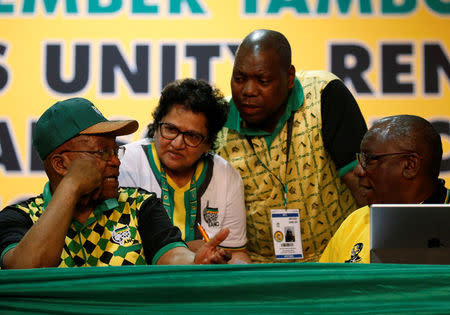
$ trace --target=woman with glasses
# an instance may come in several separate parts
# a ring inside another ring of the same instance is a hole
[[[213,147],[218,133],[225,123],[228,112],[228,105],[219,90],[213,88],[203,80],[185,79],[170,83],[163,89],[158,105],[153,114],[154,121],[149,125],[146,139],[126,145],[126,153],[121,160],[119,181],[121,186],[137,186],[156,193],[161,199],[173,223],[180,228],[184,239],[191,250],[195,251],[204,243],[198,224],[202,225],[208,236],[212,237],[223,228],[230,228],[230,234],[221,246],[232,252],[231,262],[240,261],[251,262],[245,250],[246,238],[246,221],[243,186],[242,180],[239,174],[230,164],[220,157],[210,152]]]

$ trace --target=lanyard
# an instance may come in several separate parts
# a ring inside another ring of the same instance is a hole
[[[283,193],[284,199],[283,203],[285,208],[286,210],[287,208],[287,182],[283,184],[282,180],[273,172],[269,169],[267,165],[264,164],[256,153],[255,149],[250,137],[246,135],[246,138],[260,164],[271,174],[276,178],[281,185]],[[293,122],[294,114],[293,112],[287,122],[287,127],[286,146],[287,144],[286,151],[286,160],[285,167],[286,165],[285,175],[285,179],[286,181],[288,169],[288,165],[290,149],[292,138]]]

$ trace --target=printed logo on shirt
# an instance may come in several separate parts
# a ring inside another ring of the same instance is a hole
[[[345,261],[345,263],[356,263],[361,262],[362,258],[359,255],[359,254],[362,250],[363,246],[363,243],[358,243],[354,245],[351,252],[351,257],[350,259]]]
[[[218,217],[218,208],[210,208],[209,206],[209,202],[208,200],[206,207],[203,211],[203,215],[204,219],[210,228],[211,227],[215,227],[219,226]]]
[[[112,242],[117,244],[122,245],[129,243],[132,243],[133,241],[131,238],[131,233],[130,229],[128,225],[118,228],[115,227],[117,226],[114,226],[111,239]]]

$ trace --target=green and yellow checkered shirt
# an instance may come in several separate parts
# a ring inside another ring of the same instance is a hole
[[[118,198],[106,200],[94,209],[87,221],[83,224],[73,219],[66,236],[59,267],[104,266],[135,265],[141,265],[146,264],[143,247],[138,229],[138,222],[137,213],[145,200],[153,195],[137,188],[120,188]],[[34,225],[42,214],[51,197],[47,184],[43,194],[16,205],[15,208],[24,212],[31,220]],[[4,252],[11,248],[15,247],[17,243],[8,245]]]

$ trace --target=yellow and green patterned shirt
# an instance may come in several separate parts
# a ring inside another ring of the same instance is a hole
[[[158,207],[154,206],[156,198],[154,194],[137,188],[120,188],[117,199],[110,199],[106,200],[96,207],[84,224],[73,219],[66,236],[59,267],[105,266],[136,265],[146,264],[143,245],[138,228],[138,212],[147,207],[151,207],[152,214],[157,222],[161,217],[162,223],[157,228],[165,229],[167,224],[173,228],[161,203]],[[8,250],[16,246],[20,240],[42,214],[51,198],[48,182],[43,194],[16,205],[10,206],[0,212],[0,227],[5,226],[0,233],[0,252],[2,256]],[[147,261],[155,262],[169,249],[179,246],[186,246],[181,242],[180,233],[175,239],[167,238],[150,252],[153,257],[147,257]]]
[[[299,72],[285,112],[272,134],[268,135],[262,131],[247,129],[238,121],[239,117],[230,123],[230,117],[238,111],[232,105],[226,127],[218,135],[218,153],[232,164],[240,173],[244,183],[247,218],[247,251],[254,262],[302,262],[317,261],[329,240],[342,222],[356,207],[356,203],[349,190],[342,182],[331,156],[325,149],[322,134],[321,105],[321,93],[328,83],[338,78],[332,74],[322,71],[304,71]],[[271,222],[271,209],[285,209],[284,186],[286,184],[286,209],[299,209],[303,253],[304,259],[298,260],[275,260]],[[288,165],[286,163],[287,120],[293,113],[292,133]]]

